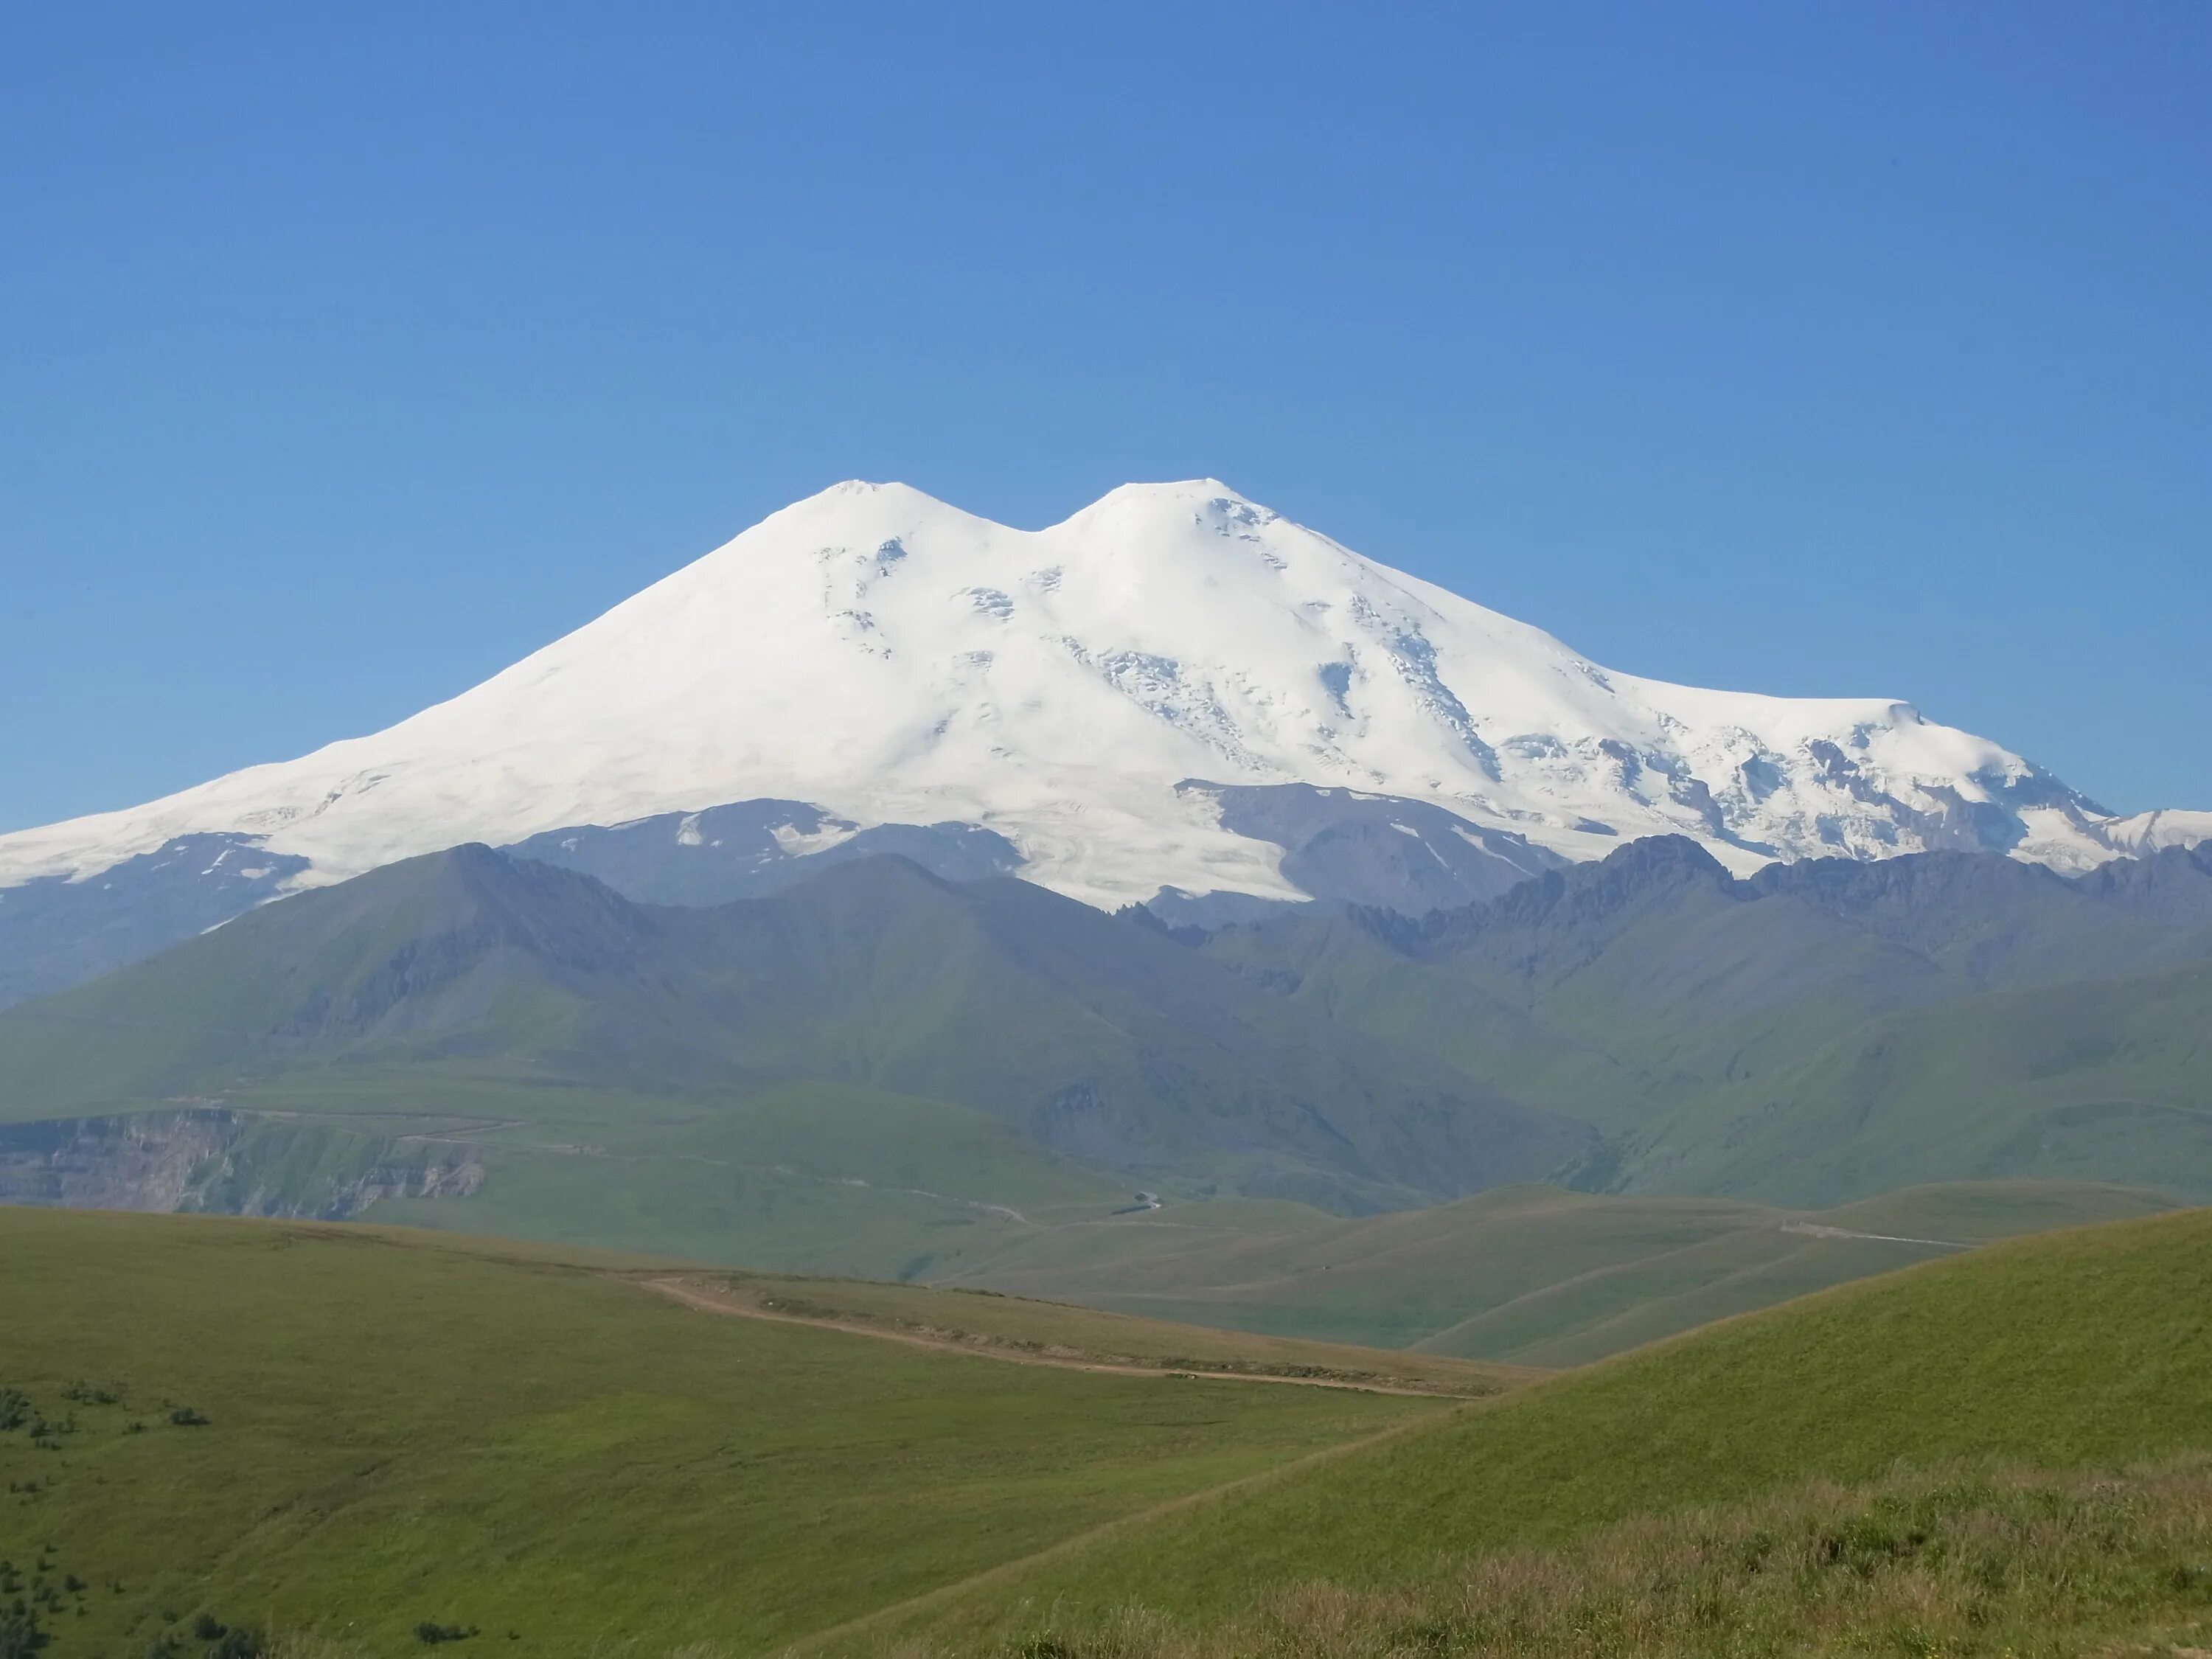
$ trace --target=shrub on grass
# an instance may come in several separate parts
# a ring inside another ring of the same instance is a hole
[[[469,1639],[478,1633],[477,1627],[447,1625],[427,1620],[418,1624],[415,1629],[415,1634],[419,1643],[428,1646]]]
[[[171,1410],[167,1419],[173,1425],[182,1426],[198,1426],[209,1425],[210,1419],[192,1407],[179,1406]]]
[[[19,1600],[6,1610],[0,1610],[0,1659],[31,1659],[48,1644],[50,1638],[42,1629],[36,1613]]]
[[[1241,1617],[1192,1626],[1141,1606],[1054,1615],[1044,1630],[990,1650],[1005,1659],[1712,1659],[1712,1656],[2196,1653],[2212,1632],[2212,1458],[2200,1455],[2124,1474],[1908,1474],[1858,1488],[1820,1484],[1756,1502],[1624,1521],[1565,1546],[1491,1552],[1381,1589],[1313,1582],[1261,1595]],[[977,1652],[972,1643],[906,1649],[913,1659]],[[2157,1647],[2130,1647],[2118,1638],[2155,1637]]]

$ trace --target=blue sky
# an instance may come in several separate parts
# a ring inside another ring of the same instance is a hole
[[[901,479],[1010,523],[1050,523],[1122,480],[1212,474],[1359,549],[1545,627],[1619,669],[1772,693],[1895,696],[2018,748],[2116,808],[2212,805],[2212,7],[2178,3],[1562,3],[1541,7],[408,5],[17,7],[0,16],[0,829],[118,805],[383,725],[466,686],[786,503],[846,476]]]

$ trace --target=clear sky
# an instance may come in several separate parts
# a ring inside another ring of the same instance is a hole
[[[1211,474],[1351,545],[1550,629],[1609,666],[1733,689],[1899,697],[2017,748],[2117,809],[2212,804],[2212,7],[2189,0],[1370,6],[515,4],[228,5],[0,8],[0,829],[119,805],[383,725],[467,686],[784,504],[844,477],[902,479],[994,519],[1042,526],[1122,481]]]

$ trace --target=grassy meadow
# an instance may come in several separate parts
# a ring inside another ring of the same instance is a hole
[[[410,1065],[334,1066],[238,1086],[223,1101],[244,1127],[219,1154],[137,1180],[137,1189],[184,1194],[183,1207],[283,1214],[354,1214],[382,1223],[647,1253],[757,1270],[975,1287],[1251,1333],[1550,1368],[1583,1364],[1698,1325],[2014,1233],[2150,1212],[2178,1201],[2160,1192],[2084,1182],[1992,1181],[1924,1188],[1832,1212],[1792,1210],[1735,1199],[1509,1187],[1427,1207],[1344,1217],[1284,1197],[1248,1198],[1110,1173],[1039,1146],[996,1115],[950,1101],[841,1083],[787,1081],[720,1097],[570,1082],[506,1063],[450,1059]],[[178,1117],[179,1102],[106,1102],[111,1142],[131,1123]],[[121,1180],[73,1202],[120,1206],[137,1201]],[[37,1106],[19,1102],[0,1113],[34,1125]]]
[[[1547,1375],[1535,1369],[1421,1353],[1224,1331],[986,1291],[817,1278],[799,1278],[702,1271],[652,1281],[707,1306],[717,1304],[1036,1363],[1088,1364],[1159,1370],[1188,1371],[1426,1392],[1472,1398],[1486,1397]]]
[[[1215,1623],[1184,1623],[1136,1605],[1086,1619],[1039,1607],[1030,1633],[1012,1642],[912,1641],[896,1647],[899,1659],[963,1659],[978,1652],[1072,1659],[1430,1659],[1451,1653],[1502,1659],[1750,1659],[1750,1656],[1912,1656],[1912,1659],[2137,1655],[2197,1659],[2212,1629],[2212,1462],[2201,1455],[2116,1473],[2061,1475],[2023,1472],[1905,1474],[1851,1487],[1818,1482],[1771,1498],[1615,1522],[1564,1547],[1495,1551],[1417,1585],[1364,1589],[1320,1581],[1268,1590],[1247,1610]]]
[[[1504,1551],[1570,1549],[1605,1527],[1713,1506],[1753,1504],[1814,1481],[1862,1486],[1916,1470],[1975,1480],[2006,1466],[2050,1472],[2106,1471],[2212,1450],[2212,1320],[2203,1295],[2212,1279],[2212,1212],[2199,1211],[2011,1242],[1719,1325],[1457,1411],[1405,1436],[1107,1536],[870,1632],[873,1641],[908,1634],[979,1649],[1036,1634],[1040,1617],[1079,1630],[1141,1615],[1202,1631],[1261,1617],[1271,1599],[1328,1587],[1363,1595],[1448,1598],[1474,1564]],[[1455,1634],[1436,1651],[1487,1651]]]
[[[2079,1183],[1985,1182],[1922,1188],[1832,1212],[1794,1212],[1722,1199],[1599,1195],[1540,1186],[1499,1189],[1452,1204],[1349,1219],[1251,1200],[1168,1206],[1147,1215],[1073,1224],[1015,1242],[980,1271],[952,1274],[953,1283],[972,1283],[1171,1320],[1547,1367],[1575,1365],[1723,1318],[2014,1234],[2155,1213],[2172,1202],[2154,1192]]]
[[[0,1208],[0,1641],[6,1656],[249,1659],[240,1630],[285,1659],[381,1659],[460,1641],[459,1651],[734,1658],[775,1652],[1078,1659],[1468,1656],[2185,1654],[2212,1626],[2212,1212],[2190,1212],[2010,1241],[1796,1301],[1549,1378],[1442,1356],[1258,1339],[967,1291],[733,1273],[562,1247],[363,1226]],[[1905,1194],[1855,1218],[2019,1220],[2020,1194]],[[707,1312],[672,1299],[670,1286],[737,1302],[770,1319]],[[1272,1378],[1319,1372],[1376,1387],[1291,1386]],[[1407,1382],[1474,1399],[1381,1392]]]
[[[417,1626],[480,1631],[468,1651],[592,1655],[709,1639],[754,1653],[1018,1558],[1107,1522],[1433,1414],[1439,1401],[1352,1389],[1068,1370],[920,1349],[865,1335],[693,1311],[639,1284],[634,1263],[587,1254],[356,1226],[0,1208],[0,1386],[21,1409],[0,1411],[0,1554],[51,1640],[46,1659],[144,1653],[198,1620],[340,1639],[376,1654],[418,1651]]]
[[[1133,1199],[1133,1185],[1042,1149],[981,1110],[936,1100],[839,1084],[787,1083],[725,1100],[545,1084],[465,1066],[434,1066],[291,1079],[240,1094],[240,1105],[343,1127],[363,1138],[427,1134],[477,1162],[485,1177],[470,1198],[380,1198],[374,1219],[799,1272],[890,1278],[935,1276],[985,1259],[1037,1229],[1108,1216]]]

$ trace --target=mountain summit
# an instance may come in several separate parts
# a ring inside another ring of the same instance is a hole
[[[705,809],[760,801],[781,813],[748,831],[771,854],[800,857],[890,824],[988,833],[995,866],[1097,904],[1213,893],[1302,899],[1328,887],[1299,872],[1358,867],[1349,896],[1421,908],[1496,867],[1495,887],[1653,833],[1687,835],[1736,871],[1814,854],[1873,858],[1936,848],[1992,848],[2068,869],[2212,833],[2212,814],[2112,816],[1999,744],[1936,724],[1893,699],[1797,700],[1685,688],[1605,670],[1547,635],[1358,555],[1211,481],[1124,486],[1049,529],[1011,530],[899,484],[843,483],[797,503],[478,686],[382,732],[229,775],[142,807],[0,837],[0,886],[46,890],[112,871],[118,890],[157,866],[222,880],[229,913],[273,889],[319,884],[465,841],[501,843],[666,815],[669,841],[683,845]]]

